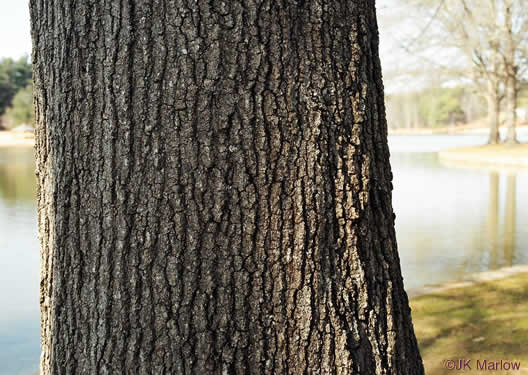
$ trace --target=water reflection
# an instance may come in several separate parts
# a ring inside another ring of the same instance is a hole
[[[410,289],[451,280],[462,280],[477,272],[496,269],[501,267],[528,263],[528,246],[528,228],[517,223],[528,220],[528,211],[519,208],[527,206],[528,170],[497,170],[467,168],[460,165],[446,165],[438,160],[437,153],[394,153],[391,158],[394,175],[394,193],[393,202],[396,215],[396,230],[399,250],[406,287]]]
[[[12,149],[9,148],[0,150],[0,197],[9,202],[31,202],[35,200],[36,194],[36,186],[35,167],[33,159],[33,153],[26,149]]]
[[[517,174],[510,172],[507,174],[504,216],[502,217],[503,227],[503,241],[499,242],[499,233],[501,232],[500,223],[500,212],[499,205],[500,199],[499,172],[490,172],[489,197],[488,224],[488,229],[490,248],[490,269],[495,269],[506,266],[511,266],[514,264],[515,250],[515,236],[516,210],[516,196]],[[502,251],[502,259],[499,258]]]
[[[493,270],[505,266],[512,266],[514,263],[516,244],[515,237],[516,233],[516,184],[517,174],[510,172],[506,174],[506,189],[504,203],[504,213],[501,217],[500,203],[501,201],[500,178],[500,174],[495,171],[490,172],[489,189],[489,201],[487,223],[488,238],[490,251],[489,258],[489,269]],[[500,241],[501,237],[502,232],[502,241]]]
[[[35,194],[36,188],[35,166],[32,150],[23,148],[17,149],[0,148],[0,315],[0,375],[23,375],[34,374],[38,368],[38,360],[40,351],[39,338],[39,251],[37,229]]]
[[[499,202],[498,198],[499,194],[499,174],[496,172],[490,172],[489,193],[488,220],[488,232],[490,248],[490,269],[496,269],[498,264],[497,257],[498,238],[499,216]]]
[[[516,174],[509,174],[507,181],[506,208],[505,214],[504,237],[504,254],[506,265],[512,266],[515,252],[515,241],[516,219]]]

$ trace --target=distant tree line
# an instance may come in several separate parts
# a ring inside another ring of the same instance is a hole
[[[391,128],[431,128],[451,126],[461,123],[471,122],[485,115],[486,111],[485,102],[468,88],[429,88],[418,91],[404,93],[392,94],[386,96],[386,105],[388,121]]]
[[[16,60],[9,58],[0,59],[0,129],[9,129],[21,124],[27,124],[32,125],[34,121],[32,91],[32,66],[27,56]]]
[[[385,98],[387,115],[389,127],[393,129],[404,128],[438,128],[478,122],[481,124],[485,124],[488,113],[487,103],[484,97],[475,91],[473,87],[440,88],[428,88],[417,91],[387,94]],[[516,108],[526,109],[528,105],[528,85],[520,85]],[[499,122],[506,122],[508,113],[502,112],[499,116]],[[528,115],[518,118],[518,122],[526,121]]]
[[[415,33],[408,36],[402,46],[404,50],[415,57],[423,66],[421,70],[437,77],[442,75],[445,81],[467,82],[485,101],[487,121],[490,130],[489,143],[501,142],[498,129],[501,120],[507,126],[506,143],[516,143],[516,129],[518,108],[523,84],[527,80],[528,68],[528,0],[401,0],[400,3],[406,5],[408,14],[416,14],[414,18],[408,17],[403,22],[415,26],[422,24]],[[398,27],[402,29],[400,20]]]

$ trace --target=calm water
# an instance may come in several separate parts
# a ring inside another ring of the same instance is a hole
[[[528,264],[528,169],[506,171],[470,168],[443,164],[438,159],[437,152],[425,152],[425,146],[437,151],[454,145],[481,144],[486,140],[486,136],[414,136],[414,137],[390,137],[391,159],[394,176],[393,204],[396,215],[396,231],[406,289],[412,289],[449,280],[460,280],[472,273],[518,264]]]
[[[30,375],[36,372],[40,355],[39,334],[39,248],[37,234],[35,191],[35,170],[32,151],[0,148],[0,339],[0,375]]]
[[[394,175],[394,202],[399,250],[406,287],[410,289],[447,280],[459,280],[474,272],[528,262],[528,171],[497,172],[448,166],[439,162],[436,151],[449,147],[485,143],[486,136],[399,136],[390,138],[391,158]],[[37,372],[39,357],[39,312],[38,297],[39,261],[36,218],[34,170],[32,151],[0,149],[0,375],[29,375]]]

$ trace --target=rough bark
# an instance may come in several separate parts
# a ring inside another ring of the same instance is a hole
[[[196,1],[172,0],[115,1],[31,0],[39,196],[39,224],[41,247],[42,374],[423,374],[398,258],[391,200],[392,187],[374,1]]]

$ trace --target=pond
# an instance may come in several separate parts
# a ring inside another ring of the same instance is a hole
[[[393,206],[395,211],[398,245],[406,289],[412,289],[449,280],[461,280],[472,273],[511,265],[528,263],[528,197],[528,170],[497,171],[445,165],[438,159],[437,151],[453,146],[484,144],[487,137],[478,135],[464,136],[394,136],[389,139],[394,180]],[[24,149],[0,149],[0,298],[2,305],[0,312],[0,375],[32,375],[38,370],[39,354],[39,248],[37,236],[33,151]]]
[[[0,149],[0,299],[1,303],[0,314],[0,375],[31,375],[37,371],[40,354],[39,307],[39,245],[37,235],[36,204],[35,199],[35,168],[32,150],[22,149]]]
[[[448,164],[440,161],[436,151],[455,146],[484,144],[487,136],[390,136],[391,160],[394,177],[393,205],[396,216],[396,232],[405,286],[407,290],[451,280],[461,280],[474,273],[528,262],[528,208],[528,169],[520,170],[510,169],[505,171]],[[425,152],[428,147],[432,152]]]

